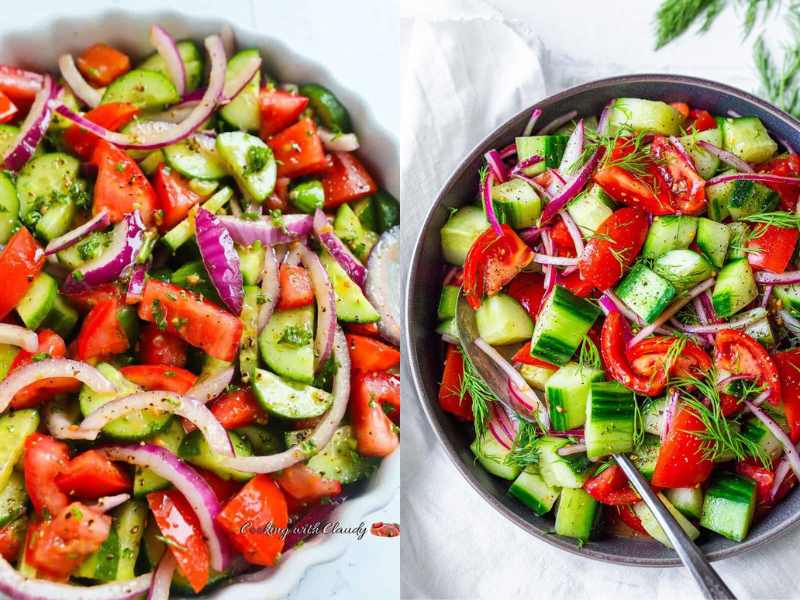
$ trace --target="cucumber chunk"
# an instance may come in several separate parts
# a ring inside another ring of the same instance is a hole
[[[368,198],[372,205],[375,218],[374,224],[376,232],[380,234],[391,229],[400,224],[400,205],[398,200],[391,194],[385,190],[380,189]]]
[[[741,180],[737,180],[729,183],[734,183],[732,193],[728,201],[728,209],[730,216],[734,219],[738,219],[758,213],[773,211],[779,204],[779,195],[773,190],[757,182]]]
[[[217,136],[216,141],[217,152],[230,173],[234,178],[246,197],[253,201],[261,203],[272,193],[276,182],[277,166],[272,150],[258,137],[242,132],[226,132]]]
[[[699,525],[735,541],[743,541],[747,535],[754,513],[756,498],[756,483],[751,479],[733,473],[718,471],[711,477],[711,482],[706,491]]]
[[[666,415],[667,401],[665,397],[659,398],[649,398],[642,407],[642,416],[644,424],[644,428],[646,432],[655,436],[661,437],[666,425]]]
[[[257,240],[249,246],[243,246],[236,244],[235,248],[239,257],[240,263],[240,269],[243,279],[244,285],[257,285],[264,269],[265,254],[263,244]]]
[[[456,309],[460,287],[451,285],[447,285],[443,287],[437,310],[437,316],[441,321],[455,317]]]
[[[191,40],[181,40],[176,44],[183,63],[185,68],[187,81],[187,91],[191,91],[197,88],[202,81],[204,69],[204,60],[203,55],[195,42]],[[169,76],[164,59],[158,52],[154,52],[139,65],[138,69],[158,72],[168,77]]]
[[[775,344],[775,338],[770,321],[768,317],[768,311],[762,307],[757,307],[747,311],[743,312],[740,316],[745,319],[750,317],[758,319],[753,323],[745,328],[744,332],[751,337],[765,346],[771,346]]]
[[[722,131],[718,128],[714,128],[699,132],[695,132],[680,138],[681,142],[691,157],[697,171],[703,179],[709,179],[715,174],[719,167],[720,163],[719,158],[704,149],[702,145],[698,144],[699,141],[706,141],[719,148],[723,145]]]
[[[17,354],[19,353],[20,349],[16,346],[8,344],[0,344],[0,379],[4,379],[8,373],[9,370],[14,361]]]
[[[552,428],[556,431],[565,431],[584,425],[586,418],[586,402],[592,382],[605,380],[603,370],[587,367],[571,362],[558,369],[547,381],[545,388],[549,409]]]
[[[276,416],[287,419],[306,419],[320,416],[325,413],[333,402],[333,397],[330,393],[312,386],[285,380],[267,370],[257,369],[255,373],[253,384],[253,390],[257,399],[266,411]]]
[[[555,532],[560,535],[577,539],[582,542],[586,542],[592,533],[600,513],[598,502],[584,490],[579,488],[564,488],[561,493],[555,520]]]
[[[169,280],[174,284],[186,289],[202,295],[206,298],[216,303],[221,304],[218,293],[211,282],[210,277],[202,261],[198,260],[186,263],[173,272]]]
[[[333,93],[328,89],[316,83],[311,83],[300,86],[299,91],[300,95],[305,96],[309,99],[309,103],[320,123],[325,127],[335,133],[349,133],[353,131],[351,120],[348,111]]]
[[[120,102],[129,103],[134,105],[141,110],[160,110],[169,105],[174,104],[180,101],[180,96],[171,80],[165,75],[156,71],[135,69],[119,77],[108,86],[102,97],[101,104]]]
[[[258,321],[259,305],[258,301],[261,294],[260,287],[252,285],[244,285],[243,309],[240,317],[244,325],[239,350],[239,367],[243,382],[249,382],[258,366]]]
[[[647,235],[641,254],[646,258],[656,258],[672,250],[689,248],[696,235],[698,221],[697,217],[689,216],[673,216],[656,216],[653,220]]]
[[[730,233],[730,240],[726,260],[729,262],[747,257],[746,247],[748,242],[750,229],[747,223],[741,222],[733,222],[728,224],[728,228]]]
[[[674,488],[665,490],[665,494],[674,507],[687,517],[691,519],[699,519],[702,513],[703,499],[703,492],[699,486],[694,487]]]
[[[742,258],[729,263],[722,268],[718,275],[712,295],[712,303],[718,317],[727,318],[743,309],[758,296],[758,291],[752,270],[746,258]]]
[[[0,244],[5,244],[19,225],[19,204],[16,187],[8,174],[4,172],[0,172]]]
[[[729,181],[708,186],[705,187],[707,202],[707,215],[709,219],[719,222],[723,221],[730,216],[729,203],[736,188],[736,181]],[[732,174],[738,172],[734,169],[723,171],[720,175]]]
[[[522,364],[519,368],[520,373],[528,384],[535,389],[542,391],[546,391],[546,385],[550,378],[554,375],[557,370],[556,368],[549,368],[542,366],[538,366]]]
[[[640,520],[646,531],[655,539],[664,545],[671,548],[673,547],[663,530],[650,510],[644,502],[639,502],[632,507],[636,515]],[[664,505],[674,517],[689,538],[693,540],[700,536],[700,531],[677,509],[672,504],[663,494],[659,493],[658,495]]]
[[[474,242],[489,226],[482,209],[476,206],[465,206],[452,213],[440,231],[442,253],[445,261],[451,264],[459,266],[464,264],[467,253]]]
[[[537,448],[539,453],[539,469],[544,480],[550,487],[569,488],[580,488],[589,477],[591,464],[585,454],[580,453],[563,456],[558,454],[558,449],[571,444],[567,439],[548,436],[544,436],[536,441]]]
[[[239,481],[246,481],[253,477],[253,474],[232,469],[226,466],[223,461],[223,456],[216,453],[211,449],[201,431],[195,430],[185,436],[181,442],[177,452],[179,457],[196,466],[213,472],[224,479],[233,479]],[[252,456],[252,449],[247,439],[230,430],[228,436],[236,456]]]
[[[485,432],[482,437],[475,439],[469,447],[482,467],[491,474],[506,480],[513,480],[519,475],[521,468],[515,464],[506,461],[510,451],[500,444],[491,433]]]
[[[579,228],[584,238],[588,239],[595,234],[599,227],[613,212],[614,201],[597,185],[592,185],[587,191],[580,194],[567,205],[567,211]]]
[[[258,344],[262,360],[275,373],[292,380],[310,384],[314,382],[314,306],[311,305],[297,308],[276,310],[258,338]]]
[[[320,259],[330,279],[335,294],[336,302],[337,320],[345,322],[369,323],[378,321],[380,316],[364,295],[362,290],[351,280],[344,270],[327,251],[322,251]]]
[[[357,442],[350,426],[346,425],[340,427],[335,431],[331,440],[323,449],[317,452],[308,460],[307,467],[325,479],[338,481],[346,485],[367,477],[377,469],[377,460],[361,455],[357,452]],[[301,431],[291,431],[286,434],[286,447],[291,447],[299,444],[302,448],[303,441],[312,435],[312,430],[305,430]]]
[[[171,229],[161,238],[162,242],[174,253],[185,243],[191,238],[194,233],[194,227],[193,220],[188,217],[182,221]],[[217,192],[201,206],[213,214],[215,214],[220,211],[225,204],[232,198],[233,192],[231,188],[226,186],[222,188]]]
[[[512,179],[492,187],[492,204],[499,222],[508,224],[514,229],[527,228],[535,225],[541,212],[542,200],[531,185],[521,179]]]
[[[646,132],[670,136],[679,134],[683,120],[683,116],[675,108],[661,101],[656,101],[637,98],[618,98],[613,103],[609,111],[608,124],[609,134],[613,135],[621,131]]]
[[[289,193],[289,202],[300,211],[309,214],[313,214],[316,210],[324,208],[325,197],[325,193],[323,185],[320,180],[315,179],[301,182],[293,186]],[[340,208],[348,205],[342,204]]]
[[[642,263],[637,263],[618,285],[615,292],[619,297],[629,308],[646,322],[650,323],[660,315],[676,295],[675,286]]]
[[[560,490],[547,485],[541,476],[536,465],[531,465],[521,472],[511,485],[508,491],[513,496],[530,508],[536,515],[541,516],[549,512],[553,507],[560,494]]]
[[[454,317],[446,320],[439,324],[435,330],[437,334],[442,335],[448,335],[454,339],[458,339],[458,332],[456,320]]]
[[[631,457],[632,461],[637,468],[648,480],[652,477],[657,461],[661,445],[659,437],[649,434],[645,434],[641,443],[634,448],[634,453]]]
[[[14,470],[10,475],[7,482],[0,492],[0,528],[13,521],[26,512],[28,496],[23,475],[20,471]]]
[[[283,435],[267,427],[256,425],[251,425],[234,430],[238,434],[246,439],[250,442],[255,456],[264,456],[274,454],[282,451],[286,449]]]
[[[76,270],[82,266],[87,262],[100,256],[110,244],[111,237],[110,233],[101,231],[96,231],[77,243],[56,253],[60,264],[72,271]]]
[[[77,324],[79,317],[78,313],[59,293],[55,298],[52,308],[42,323],[41,327],[52,330],[65,339],[69,337]]]
[[[137,466],[135,469],[133,489],[133,493],[134,497],[143,497],[151,492],[160,490],[169,486],[170,482],[156,474],[150,469],[145,467]],[[147,443],[152,443],[167,449],[176,454],[181,443],[186,434],[180,420],[176,418],[171,420],[167,428],[149,439]]]
[[[617,382],[596,381],[591,383],[589,394],[586,403],[585,443],[587,448],[587,456],[591,459],[618,453],[631,452],[634,447],[634,437],[636,400],[633,392]]]
[[[333,224],[336,235],[343,241],[362,263],[366,264],[370,253],[379,238],[378,234],[363,227],[360,221],[348,204],[342,204],[338,209]],[[312,183],[317,183],[321,186],[320,182],[309,182]]]
[[[533,332],[533,323],[528,313],[514,298],[503,293],[499,293],[493,296],[486,297],[482,302],[475,315],[477,328],[480,336],[488,343],[492,345],[503,345],[529,340]]]
[[[6,413],[0,419],[0,489],[4,488],[10,480],[14,467],[19,461],[22,456],[25,439],[37,430],[40,420],[38,412],[32,409],[25,409]]]
[[[42,271],[34,280],[16,307],[17,313],[27,328],[33,330],[37,330],[53,309],[58,292],[58,284],[54,277]]]
[[[741,435],[749,439],[762,449],[768,455],[774,459],[780,456],[783,452],[783,447],[781,443],[761,421],[754,417],[751,417],[743,422],[741,428]],[[774,419],[785,429],[789,430],[783,417]]]
[[[536,321],[531,342],[531,355],[556,365],[563,365],[568,362],[600,313],[599,308],[587,300],[577,297],[564,287],[557,284]]]
[[[139,500],[129,500],[111,512],[112,524],[109,535],[98,550],[87,558],[75,572],[75,576],[101,581],[123,581],[131,579],[135,576],[135,567],[139,552],[147,518],[148,510],[146,504]]]
[[[544,159],[522,170],[526,176],[534,176],[543,172],[550,168],[557,168],[560,164],[568,140],[567,136],[553,135],[540,135],[536,136],[518,137],[515,140],[518,161],[521,162],[535,156],[539,156]]]
[[[185,177],[206,180],[216,180],[226,177],[228,173],[218,153],[214,138],[204,135],[195,135],[162,149],[164,160],[168,165]]]
[[[769,160],[777,151],[777,144],[770,136],[760,119],[753,116],[746,116],[735,118],[725,118],[721,120],[721,125],[723,137],[723,148],[749,163],[760,163]]]
[[[219,113],[222,119],[232,126],[243,131],[258,131],[260,127],[260,115],[259,94],[261,73],[258,71],[235,98],[221,109]],[[228,61],[226,73],[226,83],[238,76],[243,69],[249,68],[253,57],[260,54],[257,49],[247,49],[237,53]]]
[[[727,225],[702,217],[698,218],[696,241],[697,245],[702,251],[713,267],[717,269],[721,269],[724,263],[731,237],[731,233]]]
[[[702,256],[691,250],[685,249],[670,251],[660,256],[653,265],[653,271],[672,284],[678,292],[689,289],[711,277],[713,273],[712,265]]]

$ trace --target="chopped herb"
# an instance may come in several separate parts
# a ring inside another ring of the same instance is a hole
[[[468,394],[472,401],[472,410],[474,418],[474,427],[476,436],[479,441],[486,429],[486,422],[488,418],[489,408],[489,403],[498,400],[495,395],[478,373],[471,360],[465,353],[463,357],[464,369],[459,394],[462,401]]]
[[[32,362],[38,362],[52,358],[50,354],[45,352],[40,352],[35,354],[31,357]]]
[[[598,369],[602,368],[602,365],[598,348],[590,337],[587,335],[583,337],[580,345],[578,362],[581,366],[591,368]]]
[[[271,154],[271,152],[267,146],[254,146],[249,147],[246,154],[246,166],[244,170],[244,175],[255,173],[261,171],[268,164]]]
[[[313,335],[310,329],[293,325],[286,327],[282,332],[278,343],[296,346],[306,345],[312,340]]]
[[[164,310],[159,299],[154,299],[152,302],[152,312],[154,321],[157,327],[162,331],[166,329],[167,325],[166,315]]]
[[[540,436],[540,431],[537,425],[520,419],[518,429],[511,451],[506,458],[507,462],[518,466],[524,468],[539,461],[539,450],[537,441]]]

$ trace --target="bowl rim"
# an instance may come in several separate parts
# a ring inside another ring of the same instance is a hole
[[[403,359],[409,367],[416,394],[428,422],[451,462],[478,495],[504,517],[534,537],[577,556],[609,563],[645,567],[671,567],[683,565],[679,558],[651,558],[611,555],[603,551],[587,547],[582,548],[559,537],[547,534],[497,500],[470,472],[448,440],[435,414],[435,403],[425,393],[423,383],[424,379],[417,356],[418,349],[411,316],[416,274],[422,257],[422,241],[428,232],[437,209],[463,175],[464,171],[487,150],[487,144],[513,122],[529,114],[535,107],[548,108],[597,88],[632,83],[666,83],[690,85],[707,91],[722,93],[756,106],[794,130],[800,137],[800,121],[766,101],[738,88],[703,78],[676,74],[643,73],[608,77],[590,81],[567,89],[539,100],[508,118],[482,138],[461,160],[441,187],[427,211],[414,241],[411,257],[405,279],[405,294],[403,306]],[[725,548],[706,553],[710,562],[739,555],[785,534],[800,522],[800,509],[759,535]]]

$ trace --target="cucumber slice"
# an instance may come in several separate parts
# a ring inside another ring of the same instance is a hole
[[[367,229],[373,231],[378,231],[376,213],[372,197],[366,197],[354,202],[349,203],[358,217],[362,225]]]
[[[193,220],[188,217],[182,221],[170,230],[161,238],[163,243],[175,253],[179,248],[191,238],[194,232]],[[220,211],[225,204],[232,198],[233,192],[231,188],[226,186],[222,188],[217,192],[203,204],[203,208],[214,214]]]
[[[75,572],[75,576],[100,581],[123,581],[131,579],[135,576],[134,571],[139,552],[147,518],[148,510],[144,501],[130,500],[112,511],[112,524],[109,535],[98,550],[87,558]]]
[[[743,421],[741,428],[741,435],[749,439],[774,459],[783,454],[783,447],[781,443],[761,421],[754,417]],[[776,420],[784,429],[788,429],[784,418],[777,418]]]
[[[688,249],[670,251],[657,258],[653,266],[653,271],[672,284],[678,292],[689,289],[711,277],[713,273],[712,265],[702,256]]]
[[[89,235],[79,242],[63,250],[59,251],[56,255],[60,264],[72,271],[76,270],[82,266],[87,262],[100,256],[110,244],[111,236],[109,232],[98,231]]]
[[[165,75],[156,71],[135,69],[119,77],[108,86],[101,100],[101,104],[120,102],[129,103],[134,105],[141,110],[160,110],[169,105],[174,104],[180,101],[180,96],[171,80]]]
[[[243,382],[249,382],[258,366],[258,350],[257,346],[259,305],[258,301],[261,294],[260,288],[252,285],[244,285],[243,309],[240,317],[244,325],[239,352],[239,366]]]
[[[581,488],[589,476],[591,464],[585,454],[581,453],[562,456],[557,453],[559,449],[571,443],[567,439],[548,436],[544,436],[536,441],[539,454],[539,469],[544,480],[550,487],[569,488]]]
[[[142,411],[134,412],[109,422],[102,430],[107,435],[116,439],[138,441],[149,437],[166,429],[169,425],[172,415],[168,413],[163,413],[147,409]],[[102,363],[96,366],[100,372],[116,386],[117,392],[98,393],[86,385],[82,386],[79,397],[79,401],[82,414],[86,416],[102,405],[116,399],[142,390],[126,379],[118,370],[108,363]]]
[[[228,124],[242,131],[258,131],[260,126],[259,88],[261,75],[259,70],[237,96],[220,110],[219,114]],[[228,61],[226,73],[226,83],[238,76],[243,69],[250,67],[253,57],[261,55],[257,49],[249,49],[238,52]]]
[[[19,347],[8,344],[0,344],[0,379],[4,379],[8,373],[9,370],[20,350]]]
[[[154,175],[161,163],[167,162],[166,161],[163,151],[161,149],[150,152],[138,163],[140,168],[145,175],[149,177]]]
[[[723,148],[749,163],[760,163],[769,160],[777,151],[778,147],[776,142],[771,137],[759,118],[751,116],[734,118],[725,118],[720,122],[723,136]]]
[[[25,485],[24,477],[20,471],[16,470],[11,473],[7,482],[0,492],[0,528],[13,521],[26,512],[28,497]]]
[[[735,541],[742,541],[747,536],[754,512],[756,497],[756,483],[751,479],[733,473],[718,471],[711,477],[711,482],[706,491],[699,525]]]
[[[618,285],[615,292],[628,307],[646,322],[650,323],[660,315],[676,295],[676,289],[671,283],[641,263],[637,263]]]
[[[584,238],[588,239],[592,237],[601,225],[613,212],[614,201],[597,185],[592,185],[587,191],[580,194],[567,205],[567,211],[579,228]]]
[[[300,211],[309,214],[313,214],[316,210],[324,208],[325,194],[323,184],[318,180],[313,180],[303,181],[293,186],[289,193],[289,202]],[[342,204],[341,207],[346,207],[346,204]]]
[[[665,494],[674,507],[685,516],[691,519],[699,519],[702,513],[703,499],[703,493],[700,487],[696,487],[674,488],[665,490]]]
[[[277,166],[271,149],[258,137],[242,132],[225,132],[216,137],[216,148],[220,158],[243,192],[250,200],[257,202],[263,202],[272,192],[275,185],[277,173]]]
[[[617,382],[596,381],[591,383],[586,405],[585,441],[588,459],[598,458],[616,453],[631,452],[634,447],[634,435],[636,400],[633,392]]]
[[[634,454],[630,457],[637,468],[648,480],[652,477],[657,461],[661,445],[659,437],[649,434],[645,434],[641,443],[634,448]]]
[[[731,236],[731,233],[727,225],[702,217],[698,218],[696,241],[697,245],[702,251],[713,267],[717,269],[721,269],[724,262]]]
[[[509,488],[509,494],[513,496],[522,502],[532,510],[536,515],[541,516],[549,512],[553,507],[560,494],[560,490],[547,485],[541,476],[536,465],[531,465],[521,472]]]
[[[380,189],[370,197],[375,215],[375,231],[380,234],[391,229],[400,224],[400,205],[398,200],[387,191]]]
[[[454,339],[458,339],[458,332],[456,320],[455,318],[451,318],[442,322],[435,330],[437,334],[442,335],[448,335]]]
[[[163,148],[162,152],[166,163],[185,177],[206,180],[216,180],[226,177],[228,173],[218,153],[214,138],[204,135],[195,135],[177,143]]]
[[[68,338],[77,324],[79,317],[78,312],[59,294],[58,294],[49,313],[40,326],[46,329],[50,329],[54,331],[63,338]]]
[[[758,213],[767,212],[775,209],[778,205],[780,200],[777,192],[759,183],[751,181],[738,180],[728,183],[733,183],[733,190],[728,202],[728,210],[732,219],[738,219]]]
[[[333,397],[330,393],[312,386],[285,380],[266,370],[256,369],[253,384],[253,390],[258,401],[270,413],[281,418],[292,419],[306,419],[320,416],[326,412],[333,402]]]
[[[213,472],[224,479],[233,479],[239,481],[246,481],[252,478],[253,474],[232,469],[224,465],[223,456],[212,451],[202,433],[198,430],[194,430],[185,436],[181,442],[177,452],[179,457],[196,466]],[[247,439],[230,430],[228,436],[236,456],[253,456],[252,449]]]
[[[185,68],[187,81],[187,91],[191,91],[197,88],[202,81],[204,69],[204,60],[203,55],[195,42],[191,40],[181,40],[176,44],[183,63]],[[166,67],[166,63],[159,53],[155,52],[145,59],[138,67],[138,69],[158,72],[168,77],[169,75]]]
[[[532,387],[539,390],[544,391],[546,390],[546,385],[549,380],[558,369],[538,366],[522,364],[519,368],[520,373],[527,383]]]
[[[343,269],[327,251],[322,251],[320,259],[330,279],[336,298],[337,320],[344,322],[369,323],[378,321],[380,316],[364,295],[362,290],[351,280]]]
[[[4,155],[16,142],[19,137],[20,130],[17,126],[5,124],[0,124],[0,152]],[[40,145],[34,155],[35,158],[39,154],[41,154]]]
[[[291,309],[276,310],[258,338],[258,344],[262,360],[274,373],[293,380],[310,384],[314,382],[314,335],[313,331],[314,321],[314,307],[310,305]]]
[[[712,303],[718,317],[727,318],[744,308],[757,297],[758,291],[752,270],[746,258],[742,258],[729,263],[722,268],[718,275],[712,295]]]
[[[475,315],[477,328],[480,336],[488,343],[492,345],[503,345],[529,340],[533,332],[533,323],[527,311],[512,297],[502,293],[486,297],[477,310]]]
[[[644,424],[644,428],[646,432],[655,436],[661,437],[666,425],[666,415],[667,401],[665,397],[659,398],[651,398],[646,401],[642,408],[642,416]]]
[[[743,312],[740,317],[747,319],[749,317],[758,318],[757,321],[745,328],[744,332],[751,337],[763,345],[768,347],[775,344],[775,338],[771,323],[768,317],[768,312],[765,308],[757,307],[756,308]]]
[[[13,469],[22,456],[25,439],[37,430],[40,420],[38,412],[32,409],[24,409],[7,413],[0,417],[0,489],[4,488],[8,483],[12,475]]]
[[[11,178],[6,172],[0,172],[0,244],[5,244],[19,225],[19,203],[16,188]]]
[[[601,511],[596,500],[584,490],[579,488],[566,488],[561,491],[559,504],[556,512],[555,527],[556,534],[577,539],[582,542],[586,542],[591,535]]]
[[[286,450],[283,435],[267,427],[256,425],[251,425],[242,428],[236,429],[236,433],[248,440],[252,447],[255,455],[260,456],[264,456],[273,454]]]
[[[445,261],[451,264],[460,266],[464,264],[467,253],[474,242],[489,226],[482,209],[475,206],[466,206],[452,213],[440,231],[442,253]]]
[[[492,187],[492,203],[498,219],[502,223],[506,223],[515,229],[524,228],[534,226],[541,212],[542,200],[531,185],[521,179],[511,179],[507,181]]]
[[[563,366],[548,379],[545,387],[552,427],[556,431],[565,431],[584,425],[586,418],[586,402],[592,382],[604,380],[605,376],[603,370],[586,367],[573,362]]]
[[[794,315],[800,315],[800,284],[794,284],[792,285],[774,286],[773,290],[776,296],[781,302],[784,308]]]
[[[709,219],[719,222],[723,221],[730,216],[729,205],[731,199],[736,188],[736,181],[727,181],[729,182],[714,184],[705,188],[707,200],[707,213]],[[720,175],[732,174],[738,172],[734,169],[723,171]]]
[[[471,450],[482,467],[491,474],[503,479],[512,480],[519,475],[521,468],[515,464],[507,462],[507,458],[510,451],[504,447],[495,439],[491,433],[485,432],[483,436],[474,440],[470,446]]]
[[[137,466],[135,470],[133,489],[133,493],[134,497],[143,497],[151,492],[160,490],[169,486],[170,482],[156,474],[149,468]],[[148,443],[155,444],[176,453],[186,433],[179,419],[172,419],[170,423],[165,429],[149,439]]]
[[[567,136],[553,135],[539,135],[535,136],[518,137],[515,139],[518,161],[521,162],[535,156],[541,156],[543,160],[522,170],[526,176],[534,176],[543,172],[550,168],[557,168],[560,164],[568,140]]]
[[[656,216],[653,220],[647,235],[641,254],[646,258],[656,258],[672,250],[689,248],[696,235],[698,221],[697,217],[689,216]]]
[[[325,127],[335,133],[349,133],[353,131],[351,120],[348,111],[333,93],[328,89],[316,83],[311,83],[300,86],[299,90],[299,94],[309,98],[309,103],[320,123]]]
[[[719,148],[723,145],[722,131],[718,128],[714,128],[684,136],[679,139],[691,157],[698,172],[703,179],[710,179],[716,172],[720,166],[720,162],[719,158],[707,151],[697,142],[702,141],[708,142]]]
[[[198,260],[187,263],[180,267],[173,273],[169,279],[170,282],[181,287],[202,295],[206,298],[216,303],[221,304],[218,294],[213,285],[202,261]]]
[[[307,465],[310,469],[325,479],[338,481],[343,484],[350,484],[367,477],[374,472],[377,467],[377,460],[360,455],[357,451],[357,442],[349,425],[345,425],[338,428],[327,445],[308,460]],[[286,447],[290,447],[300,444],[314,432],[311,430],[286,432]]]
[[[600,313],[599,308],[587,300],[575,296],[563,286],[557,285],[546,302],[536,321],[531,341],[531,355],[542,360],[557,365],[563,365],[568,362]]]
[[[447,285],[443,287],[437,310],[437,316],[440,320],[444,320],[456,317],[455,316],[456,309],[460,287],[451,285]]]
[[[342,204],[338,209],[333,225],[336,234],[350,249],[362,263],[366,264],[370,253],[379,238],[378,234],[364,228],[356,215],[348,204]],[[320,183],[315,181],[307,183]]]
[[[634,512],[641,522],[646,531],[655,539],[664,545],[671,548],[673,547],[663,530],[650,510],[644,502],[639,502],[633,506]],[[659,493],[658,495],[664,505],[670,512],[689,538],[693,540],[700,536],[700,531],[676,508],[671,503],[663,494]]]
[[[58,294],[58,284],[54,277],[42,271],[33,281],[28,290],[16,307],[17,313],[27,328],[33,330],[38,329],[54,307],[55,300]]]
[[[260,241],[257,240],[249,246],[242,246],[237,244],[235,247],[240,261],[240,269],[243,279],[245,285],[257,285],[262,273],[264,269],[264,247]]]
[[[614,135],[621,131],[646,132],[670,136],[679,134],[683,120],[683,116],[675,108],[661,101],[656,101],[637,98],[618,98],[613,103],[609,111],[608,124],[609,135]]]
[[[728,224],[728,228],[730,233],[730,240],[726,260],[729,262],[747,257],[746,248],[750,230],[748,224],[741,222],[733,222]]]

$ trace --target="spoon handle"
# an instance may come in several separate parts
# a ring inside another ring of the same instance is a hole
[[[653,491],[649,484],[627,456],[615,453],[614,458],[656,518],[683,563],[692,575],[705,598],[716,600],[735,600],[735,596],[730,590],[700,550],[686,534],[670,512]]]

